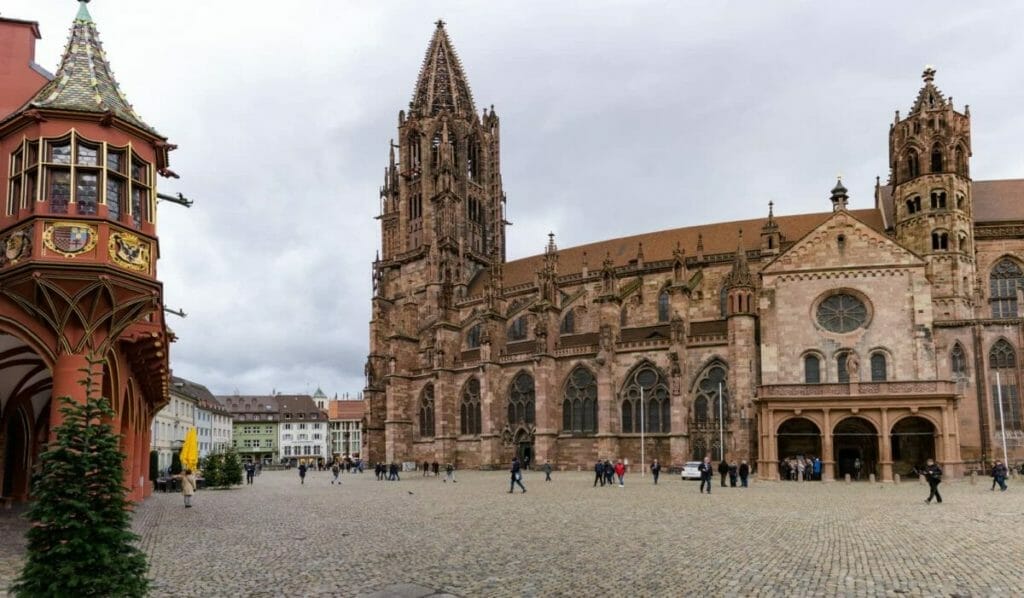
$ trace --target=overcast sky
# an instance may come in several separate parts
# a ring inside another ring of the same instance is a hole
[[[399,110],[407,107],[435,20],[443,17],[468,76],[478,111],[493,103],[501,120],[503,177],[512,227],[508,236],[510,259],[540,252],[551,229],[560,247],[653,230],[764,215],[772,199],[778,215],[827,210],[836,175],[842,173],[854,208],[871,207],[875,176],[887,177],[887,131],[896,109],[905,115],[920,88],[923,65],[937,66],[936,84],[961,108],[970,103],[973,122],[973,175],[977,180],[1024,177],[1020,138],[1024,131],[1024,39],[1019,33],[1024,4],[949,2],[610,2],[588,1],[474,2],[294,0],[95,0],[89,6],[121,88],[143,118],[180,147],[170,157],[180,180],[161,180],[161,192],[182,193],[196,201],[192,210],[161,203],[159,212],[160,262],[167,306],[186,310],[187,319],[168,318],[179,339],[171,352],[173,373],[206,385],[216,393],[312,392],[319,385],[329,394],[360,391],[367,347],[372,261],[379,244],[378,193]],[[72,0],[0,0],[0,15],[41,22],[37,62],[55,71],[78,5]]]

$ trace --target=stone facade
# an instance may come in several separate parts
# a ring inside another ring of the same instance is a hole
[[[1021,333],[1018,303],[1024,253],[1024,181],[972,181],[969,176],[970,113],[957,111],[936,87],[930,70],[909,114],[891,125],[889,184],[877,184],[874,209],[851,210],[841,181],[831,192],[831,211],[776,218],[770,205],[766,218],[675,229],[559,250],[552,234],[541,255],[507,262],[499,158],[498,118],[492,107],[479,116],[443,23],[437,23],[408,113],[402,111],[381,194],[382,250],[374,266],[370,352],[366,367],[365,451],[370,461],[453,461],[461,468],[504,466],[513,456],[569,468],[588,468],[597,458],[658,459],[673,466],[704,456],[755,461],[760,477],[777,477],[777,461],[800,454],[822,457],[826,479],[865,472],[889,480],[934,456],[952,475],[1002,452],[995,373],[1000,376],[1009,454],[1023,458],[1019,389]]]

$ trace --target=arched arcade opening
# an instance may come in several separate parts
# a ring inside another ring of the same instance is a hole
[[[919,416],[912,416],[901,419],[892,426],[891,433],[891,454],[893,465],[893,473],[903,476],[910,475],[915,468],[922,468],[928,458],[936,459],[936,442],[937,430],[933,423],[927,419]]]
[[[879,453],[878,449],[879,437],[877,428],[872,422],[862,417],[848,417],[837,423],[833,430],[833,447],[837,477],[842,478],[848,473],[853,480],[867,479],[870,474],[878,475]]]

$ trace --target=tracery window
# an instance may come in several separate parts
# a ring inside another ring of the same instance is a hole
[[[812,384],[816,384],[821,382],[820,369],[820,358],[816,355],[810,354],[804,357],[805,383]]]
[[[968,176],[968,172],[966,154],[962,146],[958,145],[955,151],[955,160],[957,173],[964,177]]]
[[[533,377],[525,372],[520,372],[513,380],[510,389],[508,408],[508,421],[509,425],[522,424],[535,424],[535,390]]]
[[[658,301],[658,322],[669,322],[670,303],[668,291],[663,291],[659,294]]]
[[[1017,295],[1017,290],[1024,281],[1024,273],[1016,262],[1008,258],[1004,258],[997,263],[990,275],[990,300],[993,318],[1014,318],[1018,316]]]
[[[837,293],[829,296],[820,303],[816,311],[818,323],[827,330],[838,333],[847,333],[862,327],[866,324],[868,315],[867,308],[863,302],[855,296],[844,293]]]
[[[644,364],[635,370],[626,381],[622,394],[621,410],[622,416],[621,423],[622,433],[638,433],[642,431],[649,433],[666,433],[670,431],[670,400],[667,382],[661,370],[649,364]]]
[[[720,415],[724,422],[728,422],[729,418],[727,378],[727,371],[722,364],[717,363],[706,369],[696,387],[696,396],[694,402],[694,419],[697,424],[711,424],[719,421]]]
[[[563,432],[573,433],[592,434],[597,431],[597,386],[595,377],[589,370],[582,366],[577,366],[569,375],[565,384],[563,406]]]
[[[481,432],[481,416],[480,383],[479,379],[475,378],[470,378],[464,387],[460,401],[460,433],[463,435],[479,435]]]
[[[991,398],[993,407],[993,418],[998,424],[1000,416],[1006,429],[1019,432],[1022,428],[1021,414],[1018,393],[1016,358],[1015,350],[1006,340],[1001,339],[992,346],[989,356]]]
[[[931,159],[931,173],[940,173],[943,169],[943,158],[940,146],[937,144],[932,148]]]
[[[573,334],[575,330],[574,311],[570,309],[566,313],[561,322],[560,329],[560,334]]]
[[[954,377],[965,377],[967,373],[967,362],[965,352],[962,345],[957,341],[950,353],[951,369]]]
[[[471,136],[467,138],[467,176],[470,181],[479,182],[482,170],[482,165],[480,153],[480,147],[478,142],[475,137]]]
[[[482,328],[481,324],[477,324],[470,328],[467,334],[467,345],[468,349],[474,349],[480,347]]]
[[[887,362],[886,357],[883,353],[877,352],[872,354],[870,359],[871,377],[871,381],[883,381],[887,380]]]
[[[527,338],[527,328],[528,320],[526,315],[518,317],[509,328],[508,339],[514,341],[523,340]]]
[[[421,437],[433,437],[435,434],[434,419],[435,412],[434,407],[434,391],[433,384],[426,385],[421,393],[419,405],[419,433]]]
[[[917,151],[911,148],[907,153],[907,169],[908,179],[913,178],[918,176],[920,172],[919,165],[919,160]]]
[[[415,133],[411,133],[408,138],[408,145],[410,176],[414,178],[419,175],[421,167],[421,154],[420,139],[419,135]]]

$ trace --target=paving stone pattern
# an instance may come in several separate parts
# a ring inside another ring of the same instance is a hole
[[[627,475],[625,487],[593,488],[588,473],[555,472],[553,482],[544,483],[542,473],[525,472],[526,493],[508,494],[508,475],[500,472],[459,472],[457,485],[407,472],[401,482],[377,482],[372,474],[346,475],[342,486],[330,485],[330,473],[311,472],[302,486],[295,471],[264,472],[251,487],[198,492],[192,509],[185,509],[179,494],[155,494],[137,509],[134,525],[150,558],[155,596],[368,596],[381,597],[603,595],[677,596],[687,594],[742,596],[1024,595],[1024,488],[1013,483],[1007,492],[989,492],[987,481],[943,483],[944,504],[924,505],[928,487],[916,482],[902,484],[757,482],[749,490],[715,487],[713,495],[699,495],[697,483],[665,475],[657,487],[636,475]],[[0,587],[5,587],[18,572],[24,543],[16,537],[28,526],[5,511],[0,514]]]

